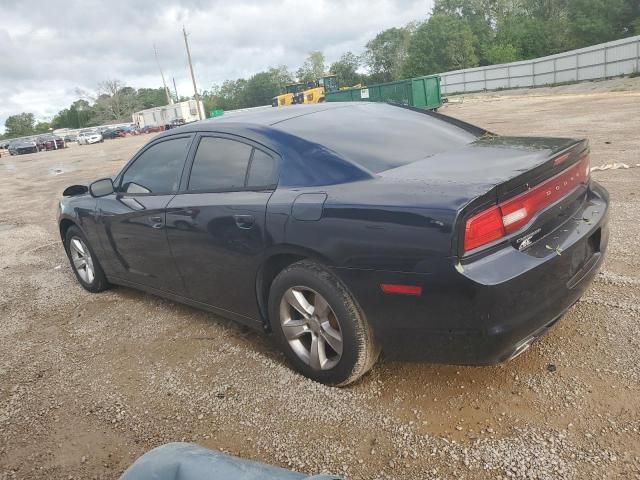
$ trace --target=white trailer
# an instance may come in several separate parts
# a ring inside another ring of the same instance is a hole
[[[198,104],[194,99],[160,107],[156,107],[136,112],[132,114],[133,123],[139,128],[150,127],[157,127],[167,125],[173,120],[181,119],[188,123],[199,120],[198,111]],[[200,102],[200,111],[204,113],[204,108],[202,102]]]

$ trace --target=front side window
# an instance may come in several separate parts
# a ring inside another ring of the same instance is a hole
[[[180,179],[191,138],[186,137],[168,140],[153,145],[143,152],[126,171],[122,177],[120,190],[127,193],[143,193],[147,194],[154,193],[158,194],[167,193],[173,193],[178,191]]]

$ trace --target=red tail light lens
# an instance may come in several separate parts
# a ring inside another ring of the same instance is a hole
[[[499,206],[494,206],[472,217],[467,221],[465,229],[464,250],[468,251],[498,239],[505,235],[501,212]]]
[[[420,286],[399,284],[380,284],[380,288],[384,293],[393,294],[416,295],[421,295],[422,291],[422,287]]]
[[[499,239],[522,228],[539,212],[568,194],[581,184],[586,184],[589,176],[589,159],[586,155],[577,162],[565,170],[517,196],[501,203],[471,217],[467,222],[465,227],[464,250],[468,251]],[[562,163],[566,160],[563,155],[560,162],[554,164]]]

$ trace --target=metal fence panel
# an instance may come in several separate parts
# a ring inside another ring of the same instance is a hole
[[[507,88],[539,86],[567,82],[601,79],[640,72],[640,36],[635,36],[585,48],[531,60],[441,73],[442,94],[447,94]]]

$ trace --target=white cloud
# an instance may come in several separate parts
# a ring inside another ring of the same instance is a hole
[[[116,0],[112,1],[54,0],[0,0],[3,20],[0,24],[0,130],[7,116],[24,111],[34,112],[41,119],[49,118],[76,99],[76,88],[91,91],[104,79],[117,78],[134,87],[157,87],[161,84],[153,52],[153,44],[157,46],[163,69],[169,82],[175,77],[179,94],[190,95],[192,90],[181,31],[183,23],[187,27],[199,88],[204,89],[228,79],[248,76],[272,66],[283,64],[294,70],[301,64],[309,51],[322,50],[330,63],[346,51],[361,52],[365,43],[381,30],[425,18],[433,0],[316,0],[312,2],[292,0],[240,0],[228,1],[192,0]]]

